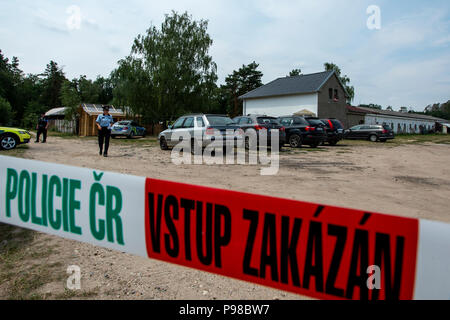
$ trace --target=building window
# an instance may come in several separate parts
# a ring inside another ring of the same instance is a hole
[[[338,90],[336,88],[334,91],[334,99],[335,101],[339,100]]]
[[[331,88],[329,88],[329,98],[330,100],[333,99],[333,89]]]

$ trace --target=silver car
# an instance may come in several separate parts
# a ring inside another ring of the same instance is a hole
[[[193,114],[180,117],[166,130],[159,134],[158,139],[162,150],[167,150],[183,141],[190,140],[192,149],[194,149],[194,145],[197,144],[205,147],[215,141],[221,141],[218,139],[222,139],[224,146],[229,140],[234,141],[233,144],[242,139],[242,131],[227,115],[201,114]]]
[[[146,129],[143,127],[139,126],[137,122],[130,120],[123,120],[114,124],[111,129],[111,136],[112,138],[116,138],[118,136],[124,136],[131,139],[132,138],[136,136],[140,136],[145,137],[146,135]]]

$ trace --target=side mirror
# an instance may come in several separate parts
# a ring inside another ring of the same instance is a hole
[[[169,125],[168,128],[170,130],[174,129],[173,128],[173,125]]]

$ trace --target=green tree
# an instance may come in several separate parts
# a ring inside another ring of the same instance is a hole
[[[130,107],[135,114],[143,115],[145,123],[151,123],[165,118],[159,114],[159,110],[161,109],[157,103],[158,99],[156,95],[156,91],[152,82],[152,75],[145,71],[141,60],[136,60],[131,57],[127,57],[119,61],[119,67],[111,73],[111,79],[113,86],[113,99],[112,104],[117,105]]]
[[[67,108],[65,113],[67,119],[75,119],[80,103],[108,104],[113,100],[112,91],[111,80],[107,78],[99,77],[94,81],[90,80],[84,74],[78,78],[71,81],[66,80],[62,85],[60,93],[60,98],[63,106]]]
[[[19,68],[19,60],[14,56],[11,61],[3,55],[2,51],[0,49],[0,95],[4,100],[8,102],[12,112],[15,116],[20,118],[23,114],[24,110],[24,106],[21,102],[21,94],[20,90],[23,74],[23,73]],[[9,122],[17,123],[16,119],[10,119]]]
[[[297,76],[301,75],[302,71],[301,73],[301,69],[297,68],[299,69],[294,69],[289,73],[289,77],[296,76]]]
[[[341,74],[341,70],[336,64],[326,62],[328,63],[324,63],[325,72],[326,71],[335,71],[336,74],[340,80],[342,84],[346,90],[348,95],[347,102],[350,103],[353,101],[355,93],[354,91],[354,87],[350,85],[350,80],[348,76],[347,75],[343,75]]]
[[[13,113],[12,108],[9,102],[5,99],[1,97],[0,98],[0,125],[7,126],[11,125],[13,118]]]
[[[60,97],[62,104],[65,108],[65,116],[66,120],[72,120],[76,118],[77,114],[77,110],[82,100],[81,96],[77,90],[76,83],[66,80],[62,85]]]
[[[66,79],[63,71],[56,62],[52,61],[47,65],[45,70],[43,74],[42,87],[41,103],[46,106],[50,108],[56,108],[62,106],[60,95],[62,86]]]
[[[450,120],[450,100],[446,101],[448,102],[442,103],[436,103],[428,106],[425,110],[425,114],[444,119],[449,120]]]
[[[79,77],[79,79],[75,79],[72,81],[79,95],[82,102],[91,103],[98,103],[99,98],[101,89],[98,85],[84,75]]]
[[[181,114],[187,112],[207,111],[211,109],[212,101],[216,88],[217,74],[217,67],[208,53],[213,41],[207,33],[208,22],[203,20],[196,21],[187,13],[179,14],[173,11],[171,15],[166,15],[165,20],[159,29],[154,26],[150,27],[145,34],[136,36],[130,56],[119,61],[119,67],[110,75],[114,88],[114,101],[131,107],[135,113],[141,114],[147,122],[154,122],[159,120],[172,119]]]
[[[226,77],[225,84],[220,87],[223,92],[222,99],[222,104],[225,104],[227,112],[233,117],[242,114],[243,105],[239,97],[263,85],[262,82],[263,73],[256,69],[260,66],[255,62],[243,66]]]
[[[113,86],[112,81],[110,78],[106,78],[99,76],[96,79],[93,84],[99,89],[98,96],[98,103],[103,104],[109,104],[112,102],[113,98]]]

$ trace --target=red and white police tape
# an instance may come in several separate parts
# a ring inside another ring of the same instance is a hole
[[[450,299],[450,224],[388,215],[265,196],[172,182],[10,157],[0,156],[0,222],[176,264],[321,299]]]

